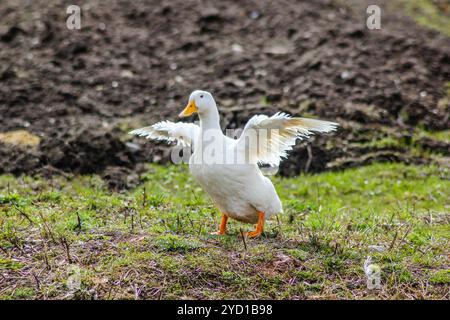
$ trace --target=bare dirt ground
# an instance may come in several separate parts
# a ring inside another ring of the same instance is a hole
[[[138,173],[146,161],[169,161],[166,147],[126,136],[128,129],[162,120],[175,120],[191,91],[198,88],[212,91],[219,104],[224,128],[241,127],[253,113],[271,114],[280,110],[296,115],[308,115],[339,122],[343,126],[334,137],[318,137],[298,145],[280,171],[289,176],[304,171],[314,172],[356,166],[376,161],[397,161],[409,163],[426,163],[435,161],[430,149],[444,158],[449,156],[449,144],[429,138],[415,138],[417,130],[437,131],[450,129],[450,112],[445,88],[450,77],[450,41],[448,37],[420,26],[386,1],[374,1],[383,7],[382,29],[371,31],[366,28],[366,1],[311,0],[299,1],[167,1],[86,1],[82,8],[82,29],[70,31],[65,26],[67,1],[7,1],[0,2],[0,133],[24,129],[40,138],[37,147],[24,147],[0,142],[0,173],[101,173],[108,179],[119,179]],[[373,143],[388,140],[392,143]]]

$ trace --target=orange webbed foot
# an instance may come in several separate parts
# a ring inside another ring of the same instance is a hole
[[[222,235],[226,234],[226,226],[228,218],[229,217],[224,214],[223,213],[220,226],[218,231],[210,233],[212,234],[210,235]]]
[[[218,231],[212,232],[211,231],[210,235],[224,235],[227,233],[225,232],[221,232],[219,229]]]
[[[261,236],[262,232],[263,231],[259,231],[255,230],[256,231],[246,232],[245,231],[244,235],[249,238],[255,238]]]
[[[265,219],[265,214],[262,212],[258,212],[258,221],[255,230],[250,232],[246,232],[243,234],[247,237],[251,238],[255,238],[261,236],[262,232],[263,232]]]

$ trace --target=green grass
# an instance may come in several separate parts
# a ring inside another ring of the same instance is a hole
[[[400,2],[403,6],[406,13],[415,19],[418,23],[422,25],[436,30],[450,37],[450,5],[444,1],[440,1],[440,4],[438,5],[431,0],[417,0],[413,1],[407,0],[401,0]]]
[[[425,137],[439,141],[450,143],[450,130],[434,131],[426,131],[424,130],[419,133],[419,137]]]
[[[250,230],[253,226],[230,220],[228,235],[219,238],[209,234],[218,227],[219,214],[203,191],[190,177],[186,166],[150,166],[139,187],[128,192],[110,192],[98,176],[80,176],[69,180],[62,177],[45,180],[40,178],[0,176],[0,270],[5,280],[0,283],[0,299],[58,298],[145,299],[175,298],[212,299],[244,298],[251,299],[335,298],[342,299],[365,298],[393,299],[398,298],[446,298],[448,293],[450,185],[449,169],[432,166],[409,166],[398,164],[377,164],[357,169],[288,178],[274,177],[274,182],[284,205],[285,213],[267,222],[263,238],[242,240],[239,232]],[[367,290],[363,264],[369,255],[381,270],[381,290]]]

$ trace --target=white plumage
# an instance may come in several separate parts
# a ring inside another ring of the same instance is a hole
[[[151,139],[172,142],[185,146],[192,146],[194,151],[189,161],[190,172],[209,195],[222,213],[222,222],[218,234],[224,234],[228,216],[240,221],[251,223],[258,223],[255,231],[247,234],[252,237],[261,235],[265,219],[282,212],[282,204],[270,179],[264,176],[257,165],[263,163],[273,165],[278,165],[282,159],[287,157],[297,139],[306,139],[316,132],[327,133],[336,130],[338,124],[333,122],[304,118],[293,117],[280,112],[270,117],[263,115],[255,115],[247,123],[239,139],[232,139],[223,135],[219,122],[219,114],[214,99],[209,92],[196,90],[190,95],[189,104],[180,115],[185,117],[197,111],[200,119],[200,126],[189,123],[162,121],[151,126],[131,131],[130,133]]]
[[[195,141],[199,134],[200,130],[199,126],[191,123],[187,123],[179,122],[175,123],[170,121],[162,121],[150,126],[141,128],[128,132],[131,134],[159,141],[175,142],[179,145],[186,146],[188,147],[193,145],[193,141]]]
[[[315,132],[327,133],[336,130],[337,123],[319,120],[303,118],[294,118],[285,113],[279,112],[270,117],[263,115],[256,115],[251,118],[246,125],[242,134],[238,142],[238,146],[243,153],[246,148],[251,156],[252,163],[264,163],[272,165],[279,165],[280,161],[288,156],[288,151],[292,150],[292,146],[295,145],[297,139],[309,138]],[[257,136],[264,139],[266,137],[264,143],[250,144],[245,142],[252,136]]]

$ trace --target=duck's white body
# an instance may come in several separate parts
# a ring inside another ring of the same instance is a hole
[[[271,117],[257,115],[250,119],[244,129],[239,139],[232,139],[224,135],[220,126],[219,113],[211,93],[196,90],[191,94],[188,105],[181,115],[186,116],[198,111],[201,126],[185,123],[160,122],[152,126],[135,130],[130,133],[158,140],[176,141],[183,145],[193,146],[194,151],[189,161],[190,172],[208,194],[223,214],[219,235],[224,233],[227,219],[229,217],[248,223],[258,223],[256,231],[249,233],[253,237],[261,234],[265,219],[282,212],[282,204],[270,179],[264,176],[259,168],[259,162],[277,166],[282,158],[286,157],[298,138],[307,138],[314,132],[330,132],[336,130],[337,124],[332,122],[303,118],[293,118],[283,113],[278,113]],[[257,143],[250,143],[255,136],[255,131],[258,135]],[[269,136],[259,135],[260,132],[269,132]]]
[[[234,219],[249,223],[256,223],[258,219],[258,212],[264,212],[266,220],[269,216],[283,212],[281,202],[270,179],[264,176],[256,163],[237,163],[233,160],[227,161],[225,159],[227,154],[238,154],[246,151],[240,147],[239,140],[232,139],[224,135],[220,127],[219,114],[216,108],[204,113],[200,120],[200,131],[194,144],[203,147],[195,148],[189,162],[190,172],[212,199],[221,212]]]
[[[257,165],[250,164],[237,166],[224,164],[198,165],[194,164],[195,151],[189,163],[190,171],[197,181],[210,196],[221,212],[236,220],[249,223],[256,223],[258,219],[258,212],[264,212],[266,220],[272,215],[277,214],[282,212],[282,204],[270,179],[262,175],[260,170]]]

